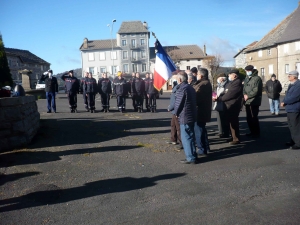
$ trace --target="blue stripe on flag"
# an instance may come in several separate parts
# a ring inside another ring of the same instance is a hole
[[[172,60],[169,56],[165,51],[161,45],[159,41],[157,41],[156,45],[156,49],[157,51],[156,56],[160,58],[165,64],[169,69],[172,72],[176,71],[176,67]]]

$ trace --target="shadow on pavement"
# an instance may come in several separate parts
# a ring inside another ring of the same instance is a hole
[[[25,172],[23,173],[18,173],[6,175],[4,174],[0,174],[0,185],[2,185],[8,182],[14,181],[25,177],[34,176],[40,174],[39,172]]]
[[[178,178],[187,175],[184,173],[176,173],[172,174],[166,174],[153,177],[145,177],[139,178],[127,177],[111,179],[101,180],[87,183],[83,185],[83,186],[65,189],[61,189],[54,185],[41,185],[34,190],[34,191],[22,196],[3,200],[0,200],[0,206],[3,205],[0,209],[0,212],[3,212],[17,210],[50,204],[57,204],[92,197],[107,194],[130,191],[155,186],[158,181]]]

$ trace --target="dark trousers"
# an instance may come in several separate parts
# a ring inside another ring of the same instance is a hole
[[[248,126],[250,131],[252,135],[260,135],[260,127],[258,117],[259,110],[259,106],[257,105],[246,105],[246,114]]]
[[[55,96],[55,92],[46,92],[46,97],[48,105],[47,103],[48,112],[49,111],[51,111],[51,107],[55,113],[56,111],[56,107]]]
[[[178,119],[174,114],[172,114],[171,123],[171,141],[176,142],[178,142],[181,146],[182,144],[180,130],[180,125]]]
[[[93,92],[89,92],[91,93],[87,93],[88,103],[89,108],[92,110],[96,109],[95,108],[95,93]]]
[[[132,105],[134,110],[137,110],[137,94],[135,93],[131,93],[132,101]]]
[[[143,94],[139,94],[139,92],[136,96],[136,107],[139,108],[143,109],[143,96],[144,98]]]
[[[149,105],[150,109],[155,110],[156,110],[156,95],[154,94],[149,94]]]
[[[85,92],[83,92],[83,97],[84,103],[86,110],[88,107],[88,97],[87,97]]]
[[[226,137],[229,136],[230,128],[229,124],[228,119],[226,116],[226,111],[216,111],[217,120],[218,130],[219,130],[219,134],[221,134]]]
[[[126,97],[124,96],[117,96],[117,106],[119,111],[122,112],[120,111],[125,111]]]
[[[145,108],[148,109],[149,107],[149,99],[147,94],[144,95],[145,101]]]
[[[77,94],[76,92],[68,91],[67,93],[69,105],[70,108],[75,109],[77,108]]]
[[[109,109],[110,105],[110,95],[107,93],[101,93],[101,100],[103,109]]]
[[[204,122],[195,122],[194,130],[195,132],[195,137],[197,148],[198,154],[207,154],[210,150],[210,149],[207,132],[206,127],[206,123]]]
[[[290,112],[292,113],[287,113],[287,117],[289,129],[291,134],[291,138],[295,144],[295,146],[300,147],[300,113],[298,112]]]
[[[233,141],[240,141],[240,137],[239,124],[239,111],[237,112],[228,112],[227,115],[228,122],[230,126],[230,129]]]

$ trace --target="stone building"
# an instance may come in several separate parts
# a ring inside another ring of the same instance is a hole
[[[30,52],[31,51],[18,49],[10,48],[5,48],[5,50],[7,57],[8,63],[13,80],[18,83],[22,83],[22,77],[19,73],[18,71],[22,70],[27,69],[32,71],[32,74],[30,76],[30,85],[33,90],[35,88],[35,84],[41,76],[43,72],[47,71],[50,67],[50,63],[49,63]]]
[[[244,68],[248,65],[247,63],[246,54],[246,50],[251,47],[255,45],[258,42],[256,41],[255,41],[244,48],[240,50],[239,51],[233,58],[235,59],[235,67],[238,68]]]

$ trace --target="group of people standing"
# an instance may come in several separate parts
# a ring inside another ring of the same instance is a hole
[[[182,71],[178,73],[176,77],[177,83],[173,88],[168,109],[172,114],[171,125],[171,140],[166,142],[169,144],[178,144],[179,149],[184,149],[186,159],[180,161],[187,164],[197,164],[198,157],[207,156],[210,150],[206,127],[206,123],[210,121],[211,115],[212,102],[214,102],[214,109],[217,113],[217,118],[220,138],[226,138],[230,145],[235,145],[240,144],[239,117],[240,112],[245,105],[247,122],[250,132],[245,135],[254,138],[260,138],[260,127],[258,118],[259,110],[262,100],[262,91],[263,87],[261,78],[258,75],[258,71],[251,65],[247,65],[245,69],[247,76],[242,83],[238,69],[232,69],[227,76],[223,73],[218,75],[217,80],[217,93],[213,92],[211,83],[208,78],[208,71],[204,67],[198,70],[194,67],[189,71]],[[291,141],[286,144],[292,149],[300,149],[300,84],[297,71],[290,71],[289,76],[290,83],[285,97],[281,103],[286,109],[289,127],[291,134]],[[273,115],[279,115],[279,109],[273,106],[273,101],[278,101],[275,105],[279,105],[279,96],[282,88],[279,82],[274,74],[271,79],[272,83],[267,82],[266,91],[270,100],[270,110]]]
[[[65,88],[71,113],[77,112],[77,94],[82,93],[84,102],[84,106],[87,112],[95,113],[95,98],[98,92],[100,94],[102,107],[101,112],[110,112],[110,98],[113,93],[117,99],[117,107],[120,112],[124,113],[126,108],[126,98],[130,93],[132,100],[132,105],[135,112],[143,112],[144,98],[145,100],[145,106],[148,112],[156,112],[156,94],[158,93],[154,86],[153,73],[146,73],[146,78],[142,79],[139,73],[132,73],[132,78],[127,82],[124,77],[124,75],[120,70],[117,74],[117,77],[111,82],[106,73],[102,73],[102,77],[97,82],[92,73],[86,72],[83,79],[80,80],[75,77],[73,70],[71,70],[62,74],[61,78],[65,83]],[[41,79],[45,81],[45,89],[48,102],[48,109],[47,113],[51,113],[51,107],[54,113],[56,113],[55,97],[58,91],[58,86],[57,79],[52,76],[52,70],[49,70],[44,73]]]

